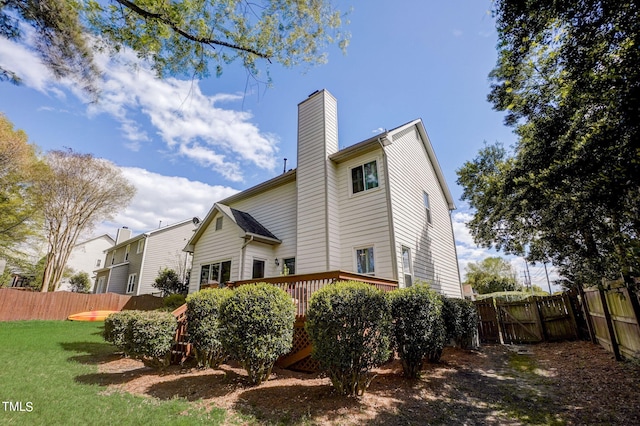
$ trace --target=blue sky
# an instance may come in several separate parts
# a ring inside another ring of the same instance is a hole
[[[70,82],[53,80],[48,72],[27,49],[0,38],[0,64],[17,72],[25,81],[21,87],[0,83],[0,110],[44,151],[66,147],[112,160],[139,189],[133,203],[112,222],[103,224],[94,232],[114,234],[116,227],[124,225],[140,232],[195,216],[203,217],[215,201],[282,173],[283,157],[288,159],[287,168],[295,167],[297,104],[317,89],[328,89],[338,100],[339,138],[341,147],[352,145],[380,131],[422,118],[458,208],[453,215],[461,271],[468,262],[480,260],[492,254],[474,245],[464,225],[470,213],[460,198],[461,190],[456,184],[456,170],[475,156],[485,141],[513,144],[516,137],[503,124],[503,114],[493,111],[486,99],[490,86],[488,75],[495,64],[497,36],[490,12],[491,1],[454,0],[449,2],[372,0],[364,2],[334,1],[340,10],[352,9],[348,16],[351,39],[346,55],[336,48],[328,48],[328,63],[308,69],[263,64],[263,74],[256,81],[239,65],[226,66],[222,76],[199,80],[173,78],[157,81],[142,63],[134,70],[122,64],[132,57],[125,55],[117,61],[99,58],[106,74],[99,103],[90,103]],[[542,266],[530,268],[533,282],[547,289]],[[521,278],[524,261],[514,258],[514,263]],[[272,80],[271,88],[264,84],[267,69]]]

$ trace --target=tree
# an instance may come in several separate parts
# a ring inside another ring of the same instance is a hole
[[[188,283],[183,283],[178,274],[173,269],[165,268],[158,272],[159,273],[153,284],[153,287],[159,289],[162,293],[163,297],[173,294],[182,294],[186,295],[188,291]]]
[[[529,1],[499,0],[494,3],[499,37],[499,60],[491,75],[493,83],[489,98],[495,109],[506,112],[506,124],[514,127],[519,140],[509,155],[500,145],[486,146],[473,161],[467,163],[458,171],[459,181],[464,189],[463,197],[477,211],[469,226],[476,241],[484,246],[500,248],[509,253],[526,255],[529,261],[552,261],[564,276],[575,282],[597,282],[604,277],[625,277],[628,283],[640,264],[638,235],[640,231],[640,154],[638,150],[640,98],[640,50],[636,47],[640,34],[640,11],[638,2],[609,0]]]
[[[516,273],[510,263],[501,257],[489,257],[479,262],[471,263],[466,266],[466,279],[465,283],[470,285],[480,294],[485,294],[506,291],[519,291],[522,287],[518,282],[516,278]]]
[[[80,234],[90,229],[99,222],[110,219],[114,214],[127,205],[135,193],[135,189],[122,175],[121,171],[107,160],[95,158],[89,154],[82,154],[70,151],[52,151],[47,154],[46,161],[49,168],[49,173],[41,175],[35,181],[34,187],[43,202],[42,212],[44,217],[44,225],[48,246],[41,291],[45,292],[58,285],[71,252]]]
[[[223,65],[238,59],[253,75],[257,73],[256,60],[263,59],[291,66],[303,63],[322,63],[327,59],[324,50],[327,44],[336,43],[344,49],[348,43],[349,35],[340,31],[342,24],[340,12],[333,9],[330,0],[257,0],[252,2],[229,0],[197,0],[191,1],[135,0],[85,1],[79,2],[52,0],[3,0],[0,4],[0,35],[15,40],[25,40],[26,36],[20,24],[30,25],[36,32],[35,49],[56,76],[71,76],[87,87],[98,77],[99,71],[93,59],[92,42],[100,49],[117,52],[126,47],[133,49],[141,58],[148,59],[159,76],[178,73],[203,77],[209,75],[209,61],[216,63],[216,73],[220,73]],[[18,77],[10,70],[0,68],[0,80],[19,81]]]
[[[88,273],[84,272],[85,271],[81,271],[74,274],[70,277],[69,282],[71,288],[71,292],[82,293],[88,293],[91,286],[91,282]]]
[[[39,201],[33,191],[31,183],[34,176],[44,171],[43,166],[36,156],[36,147],[28,142],[28,137],[23,131],[14,129],[12,124],[4,115],[0,113],[0,257],[6,259],[14,266],[22,260],[20,246],[37,232],[40,217],[39,212]]]

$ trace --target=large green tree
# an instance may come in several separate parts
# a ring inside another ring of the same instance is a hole
[[[44,219],[44,225],[48,246],[42,282],[41,291],[45,292],[57,287],[63,275],[70,254],[80,234],[91,229],[99,222],[110,219],[128,204],[135,194],[135,187],[125,178],[117,167],[107,160],[96,158],[89,154],[82,154],[71,151],[50,151],[46,157],[46,162],[49,167],[49,173],[40,175],[35,181],[34,188],[43,201],[42,208]]]
[[[476,241],[485,246],[495,246],[509,253],[526,254],[531,261],[553,261],[565,277],[576,283],[594,283],[605,277],[613,278],[623,276],[630,282],[639,269],[640,189],[640,9],[637,1],[570,0],[561,2],[549,0],[525,1],[499,0],[494,3],[499,37],[499,60],[491,75],[493,83],[489,99],[497,110],[506,112],[506,124],[514,127],[518,140],[510,153],[499,145],[486,146],[474,160],[466,163],[458,172],[458,182],[464,187],[463,198],[477,211],[469,226]]]
[[[20,24],[26,24],[35,30],[34,47],[48,66],[58,76],[71,76],[90,89],[100,72],[92,56],[92,46],[115,53],[125,47],[131,48],[142,58],[149,59],[158,75],[179,74],[208,76],[211,61],[219,74],[224,64],[238,59],[254,75],[257,71],[257,61],[261,59],[289,66],[305,63],[311,64],[325,62],[327,44],[337,43],[344,49],[348,41],[349,35],[342,31],[342,14],[334,9],[331,0],[185,0],[179,1],[149,0],[0,0],[0,36],[22,41],[28,36]],[[0,79],[18,81],[19,77],[9,69],[0,69]]]
[[[33,190],[32,181],[37,174],[44,172],[44,167],[37,157],[36,152],[36,147],[28,142],[28,137],[23,131],[14,129],[12,124],[4,115],[0,113],[0,257],[8,260],[11,265],[18,266],[24,258],[24,245],[27,240],[38,233],[40,220],[40,205],[39,200]]]
[[[512,265],[506,260],[500,257],[488,257],[479,262],[469,263],[466,268],[466,277],[465,284],[469,284],[480,294],[487,294],[496,292],[511,291],[518,291],[522,289],[521,285],[517,280],[515,271]]]

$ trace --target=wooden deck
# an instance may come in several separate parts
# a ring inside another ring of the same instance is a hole
[[[291,275],[239,281],[225,283],[231,288],[264,282],[278,287],[290,294],[296,306],[296,320],[294,326],[294,334],[292,351],[278,359],[277,365],[284,368],[306,371],[317,371],[317,364],[311,357],[311,342],[304,328],[310,296],[319,289],[337,282],[346,281],[357,281],[367,283],[386,292],[398,289],[398,281],[338,270],[320,273]],[[186,304],[174,311],[179,323],[179,327],[176,336],[175,354],[171,360],[175,363],[183,362],[188,355],[189,347],[185,342],[186,324]]]

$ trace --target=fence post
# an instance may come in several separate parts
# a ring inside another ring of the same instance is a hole
[[[601,300],[609,334],[613,352],[617,361],[622,360],[619,349],[618,343],[615,335],[615,331],[613,325],[605,293],[605,291],[601,288],[598,289]]]

